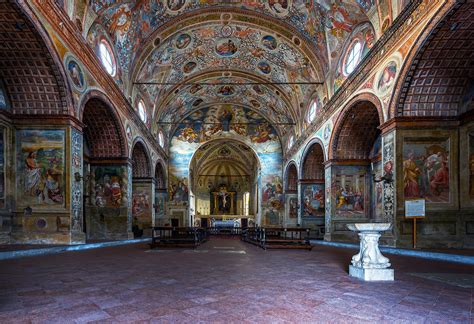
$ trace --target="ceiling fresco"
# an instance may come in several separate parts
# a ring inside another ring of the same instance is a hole
[[[257,111],[273,125],[279,135],[285,135],[291,128],[287,124],[295,124],[293,133],[298,134],[304,129],[306,112],[315,93],[326,102],[348,76],[341,71],[349,46],[358,36],[363,42],[363,56],[367,53],[408,1],[391,0],[237,0],[233,1],[211,0],[90,0],[88,10],[87,41],[95,49],[99,40],[105,38],[112,43],[121,74],[124,93],[132,98],[146,98],[152,118],[152,131],[157,133],[156,121],[172,124],[164,128],[170,136],[175,123],[182,117],[195,110],[216,105],[233,104]],[[262,85],[256,92],[252,85],[240,85],[249,82],[279,83],[270,85]],[[323,82],[318,85],[310,82]]]
[[[283,91],[265,85],[251,84],[238,84],[250,81],[240,77],[217,77],[219,78],[207,79],[206,84],[195,83],[180,87],[178,94],[172,93],[165,102],[161,102],[158,106],[167,108],[162,112],[158,112],[159,116],[156,119],[161,121],[174,123],[179,121],[183,116],[202,107],[227,104],[245,106],[257,111],[273,123],[278,124],[289,124],[294,122],[295,116],[288,99],[284,95]],[[280,131],[284,133],[284,128],[289,125],[279,125]],[[148,92],[146,87],[143,92]]]

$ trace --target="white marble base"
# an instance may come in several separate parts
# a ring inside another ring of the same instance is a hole
[[[350,264],[349,268],[349,272],[350,276],[358,278],[365,281],[394,281],[394,269],[384,269],[364,268],[356,267]]]

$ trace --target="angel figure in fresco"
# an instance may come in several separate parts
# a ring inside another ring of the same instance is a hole
[[[419,189],[418,179],[421,172],[415,161],[415,156],[413,151],[408,154],[408,159],[403,162],[404,184],[404,193],[405,197],[420,197],[420,187]]]
[[[37,152],[32,150],[28,155],[25,161],[25,169],[24,173],[25,176],[24,191],[29,193],[32,196],[38,196],[39,187],[41,180],[41,170],[36,160],[37,156]]]
[[[327,12],[330,22],[330,26],[328,26],[331,30],[331,32],[334,36],[341,37],[344,31],[348,33],[352,32],[353,27],[354,23],[351,18],[348,12],[344,7],[339,1],[332,4],[331,8],[328,13]]]
[[[252,142],[257,143],[264,143],[271,139],[270,128],[268,124],[269,123],[263,123],[259,125],[258,124],[257,130],[255,136],[254,136],[251,138]]]

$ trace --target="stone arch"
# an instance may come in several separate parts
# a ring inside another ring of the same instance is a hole
[[[458,2],[453,5],[448,4],[428,25],[415,43],[420,45],[413,48],[406,60],[395,87],[389,111],[389,117],[457,117],[469,110],[473,109],[473,105],[464,108],[461,100],[472,85],[472,79],[474,75],[474,69],[472,65],[474,25],[472,18],[474,14],[474,4],[469,2],[463,3]]]
[[[131,155],[132,168],[132,172],[133,178],[145,178],[151,176],[151,166],[149,153],[146,145],[141,138],[137,138],[134,143]]]
[[[27,8],[12,1],[5,1],[0,3],[0,41],[9,45],[3,47],[0,53],[0,75],[4,83],[11,107],[12,113],[17,114],[40,115],[70,115],[74,114],[70,87],[62,64],[47,33],[43,29],[42,25],[34,18],[34,14]],[[29,46],[24,46],[26,41]]]
[[[330,160],[364,160],[369,158],[371,148],[380,133],[379,127],[383,122],[383,113],[380,101],[375,95],[368,93],[364,93],[357,96],[348,102],[343,109],[336,123],[331,137],[328,156]]]
[[[320,180],[324,179],[324,163],[326,159],[325,154],[324,146],[320,139],[315,138],[306,145],[301,163],[300,176],[301,180]]]
[[[107,158],[128,158],[128,153],[126,137],[120,120],[116,112],[110,102],[101,92],[91,91],[83,101],[83,105],[80,111],[82,121],[85,125],[84,135],[91,157],[96,159]]]
[[[291,161],[287,166],[285,174],[285,193],[290,193],[290,192],[294,193],[297,192],[298,188],[298,171],[297,166],[295,161]]]
[[[156,164],[154,175],[156,183],[156,189],[162,190],[166,190],[167,186],[166,168],[163,161],[159,160]]]

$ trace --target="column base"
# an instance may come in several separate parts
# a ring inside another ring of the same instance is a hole
[[[349,275],[360,279],[366,281],[394,281],[394,269],[375,269],[361,268],[350,265],[349,268]]]

